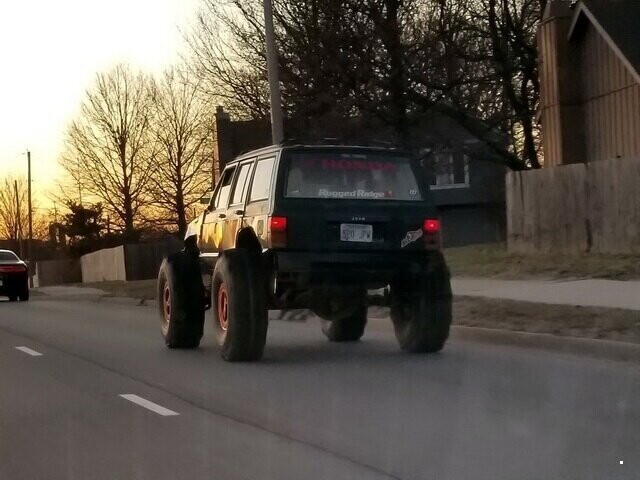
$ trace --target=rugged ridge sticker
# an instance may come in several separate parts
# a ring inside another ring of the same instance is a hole
[[[367,191],[363,189],[359,189],[350,191],[332,191],[325,188],[321,188],[318,192],[318,197],[327,198],[367,198],[379,199],[387,197],[393,196],[392,192],[387,192]]]

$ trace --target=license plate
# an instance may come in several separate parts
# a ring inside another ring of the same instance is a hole
[[[340,229],[340,240],[347,242],[372,242],[373,229],[372,225],[360,224],[341,224]]]

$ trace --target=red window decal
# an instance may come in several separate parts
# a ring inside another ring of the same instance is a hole
[[[339,170],[362,171],[374,171],[378,170],[383,171],[396,171],[396,166],[393,162],[388,162],[361,160],[335,159],[321,159],[321,166],[323,170]],[[307,165],[312,165],[311,163],[307,163]]]

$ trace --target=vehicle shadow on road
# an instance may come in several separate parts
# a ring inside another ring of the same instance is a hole
[[[378,318],[370,313],[369,324],[362,339],[357,342],[333,343],[328,341],[321,331],[320,319],[307,310],[286,311],[271,311],[269,316],[270,328],[263,358],[255,364],[256,367],[274,365],[317,365],[321,364],[350,365],[362,364],[368,367],[377,364],[411,365],[424,364],[437,364],[450,358],[454,350],[446,347],[442,352],[431,354],[409,354],[400,350],[395,340],[390,320],[388,327],[382,328],[380,323],[387,323],[384,319]],[[208,317],[205,329],[205,338],[198,350],[181,352],[189,355],[213,356],[222,361],[218,350],[208,333],[213,328]],[[246,368],[251,364],[243,363],[239,364]]]
[[[261,363],[282,365],[327,364],[345,365],[350,364],[365,364],[369,367],[378,363],[401,365],[405,364],[414,366],[418,363],[434,364],[446,360],[448,355],[446,351],[441,353],[426,355],[413,355],[402,352],[395,346],[387,341],[383,341],[375,338],[367,338],[365,333],[365,338],[359,342],[347,344],[334,344],[320,340],[305,343],[301,340],[298,344],[280,344],[273,342],[266,347],[264,356]]]
[[[279,332],[267,341],[263,357],[260,361],[252,363],[243,362],[235,363],[226,363],[220,356],[218,348],[211,342],[207,340],[201,344],[200,348],[193,350],[171,350],[168,354],[174,357],[178,355],[182,357],[198,357],[205,361],[212,361],[225,363],[231,367],[235,365],[244,369],[249,368],[262,368],[270,366],[307,366],[330,365],[335,367],[344,366],[362,366],[368,368],[392,364],[397,367],[408,366],[414,367],[421,364],[425,365],[434,365],[460,357],[454,348],[446,347],[443,352],[432,354],[411,354],[400,351],[399,347],[390,339],[382,338],[376,331],[368,336],[367,332],[361,341],[353,343],[332,343],[325,340],[318,326],[317,338],[313,339],[307,338],[290,337]]]

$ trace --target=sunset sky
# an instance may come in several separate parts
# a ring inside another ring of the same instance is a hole
[[[193,20],[199,0],[22,0],[3,2],[0,11],[0,50],[2,65],[0,77],[0,177],[9,172],[26,175],[26,148],[31,149],[32,156],[34,188],[42,200],[58,174],[57,159],[61,151],[66,127],[77,111],[86,89],[91,86],[96,72],[106,70],[121,61],[155,74],[178,60],[184,45],[179,28],[184,29]]]

